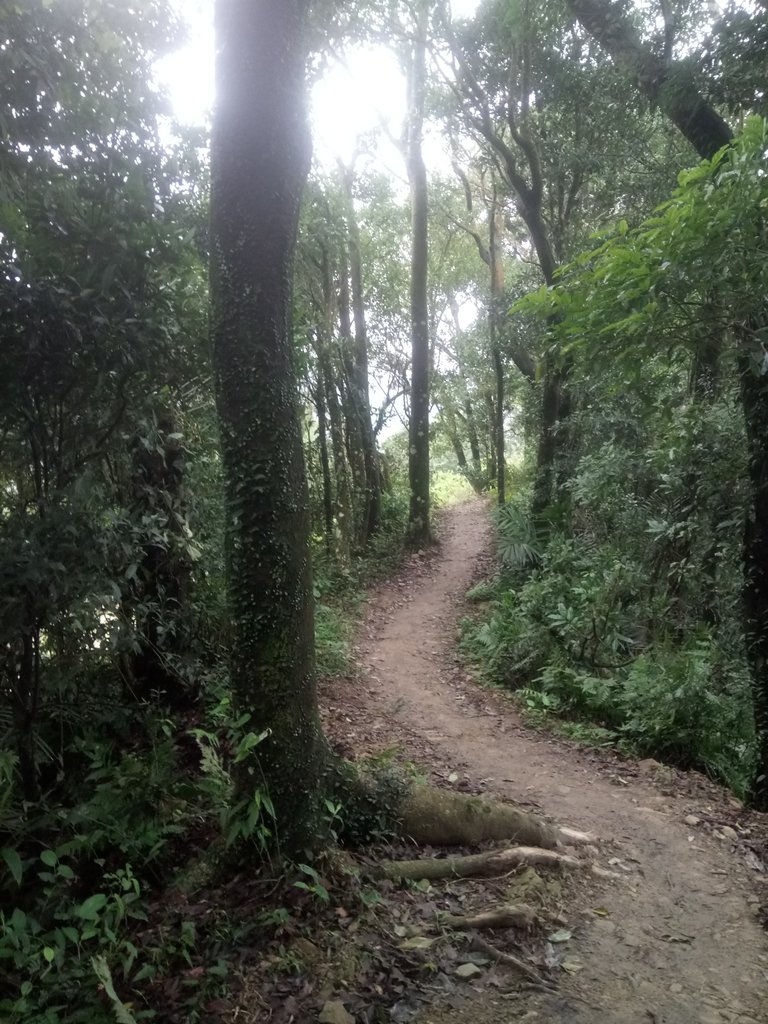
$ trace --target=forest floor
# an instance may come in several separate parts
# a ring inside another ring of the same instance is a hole
[[[535,902],[557,912],[561,926],[532,950],[524,943],[511,947],[555,982],[551,989],[521,986],[519,975],[478,955],[461,957],[452,946],[447,959],[476,965],[460,972],[435,953],[429,966],[438,977],[430,996],[416,1003],[408,999],[408,977],[404,978],[401,1001],[388,1011],[392,1021],[437,1024],[531,1021],[583,1024],[762,1024],[768,1023],[768,870],[764,858],[765,817],[750,815],[730,795],[699,775],[681,773],[650,760],[634,762],[608,752],[592,750],[528,727],[507,695],[478,685],[460,658],[456,646],[458,621],[476,610],[464,599],[468,587],[493,571],[492,543],[486,503],[478,500],[451,507],[441,517],[440,542],[434,553],[412,556],[397,576],[371,591],[355,652],[358,671],[349,677],[325,682],[321,695],[325,725],[336,747],[355,759],[394,748],[438,784],[503,799],[561,824],[594,834],[601,863],[619,878],[569,877],[558,883],[525,871],[501,893],[498,882],[475,881],[471,903],[508,901],[517,884],[534,882]],[[408,895],[416,907],[421,898],[427,915],[436,909],[428,888]],[[448,888],[452,904],[464,904],[467,883],[454,882]]]

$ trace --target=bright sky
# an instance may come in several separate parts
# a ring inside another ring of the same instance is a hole
[[[333,66],[315,87],[310,100],[315,160],[327,167],[334,167],[338,159],[350,160],[360,136],[378,130],[383,119],[395,137],[400,135],[405,114],[406,84],[395,57],[385,46],[358,48],[347,53],[346,67]],[[214,81],[213,0],[173,0],[189,26],[189,40],[181,50],[160,62],[157,69],[158,77],[169,93],[176,119],[191,126],[204,124],[213,105]],[[376,146],[376,164],[402,183],[405,177],[402,157],[386,137],[380,134]],[[424,155],[428,166],[443,169],[450,166],[444,145],[439,137],[428,133],[425,138]],[[482,0],[451,0],[452,16],[457,19],[472,17]],[[466,330],[478,314],[474,302],[466,302],[461,309],[462,328]],[[376,381],[371,381],[371,400],[376,406],[384,397]],[[382,432],[382,439],[398,431],[400,427],[396,417]],[[401,400],[394,410],[402,420]]]
[[[312,97],[312,122],[316,157],[322,163],[333,164],[338,157],[349,158],[360,135],[378,128],[381,118],[389,123],[394,134],[399,134],[405,113],[405,83],[395,58],[385,47],[368,47],[350,52],[346,68],[334,67],[315,87]],[[157,76],[169,92],[177,119],[186,124],[203,124],[213,104],[213,0],[175,0],[182,15],[189,25],[189,41],[181,50],[160,62]],[[466,18],[474,13],[482,0],[451,0],[452,13],[455,18]]]

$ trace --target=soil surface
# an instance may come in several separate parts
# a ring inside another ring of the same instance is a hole
[[[490,985],[467,983],[449,1001],[437,1002],[419,1015],[421,1024],[440,1022],[540,1021],[585,1024],[768,1024],[768,937],[759,923],[768,899],[768,874],[755,841],[766,821],[743,812],[737,801],[704,779],[662,767],[654,761],[631,762],[587,749],[526,727],[508,697],[475,684],[456,653],[457,620],[474,612],[464,597],[471,584],[492,571],[492,544],[486,504],[479,500],[452,507],[443,516],[437,552],[413,557],[400,575],[371,593],[357,651],[360,673],[353,679],[335,680],[323,694],[325,724],[340,749],[356,757],[395,746],[439,783],[512,801],[560,824],[591,832],[597,838],[600,862],[622,877],[586,881],[569,894],[569,960],[557,978],[557,992],[502,992]]]

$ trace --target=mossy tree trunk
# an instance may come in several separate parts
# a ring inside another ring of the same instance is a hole
[[[292,354],[291,281],[300,200],[309,165],[310,149],[305,113],[305,0],[218,0],[216,7],[216,103],[212,141],[211,268],[213,362],[227,500],[227,557],[233,630],[232,679],[238,705],[251,713],[251,729],[270,733],[243,764],[237,780],[241,798],[266,785],[275,807],[278,836],[285,851],[298,850],[315,831],[324,744],[318,720],[315,681],[308,500]]]

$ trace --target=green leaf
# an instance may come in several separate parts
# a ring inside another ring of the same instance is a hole
[[[136,1024],[136,1020],[128,1008],[122,1001],[116,993],[109,965],[104,957],[98,956],[91,959],[92,966],[97,978],[103,987],[105,993],[110,1000],[118,1024]]]
[[[76,911],[77,916],[88,921],[96,921],[100,912],[107,903],[107,896],[102,893],[97,893],[87,898]]]
[[[234,760],[235,764],[242,762],[247,757],[251,750],[260,744],[269,734],[271,730],[266,730],[258,734],[251,732],[245,735],[238,745],[237,751]]]
[[[58,858],[55,852],[49,849],[41,851],[40,859],[44,864],[50,867],[55,867],[58,862]]]
[[[52,963],[55,958],[55,951],[52,947],[46,946],[43,950],[43,955],[45,959],[48,963]]]
[[[20,886],[23,874],[23,865],[20,857],[17,851],[11,848],[3,848],[0,853],[17,885]]]

